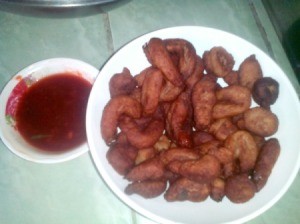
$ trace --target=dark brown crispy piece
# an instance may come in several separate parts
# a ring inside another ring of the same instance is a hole
[[[241,175],[237,175],[229,177],[226,182],[225,187],[225,194],[228,198],[228,199],[234,203],[244,203],[248,201],[254,197],[256,190],[255,184],[252,182],[246,174],[239,174]]]
[[[278,97],[279,93],[279,84],[277,81],[270,77],[264,77],[262,78],[257,80],[254,84],[252,91],[252,95],[255,102],[259,105],[265,108],[269,108],[270,106],[271,105],[275,103]]]
[[[210,191],[209,184],[204,184],[196,182],[186,178],[180,178],[173,182],[167,190],[164,196],[166,200],[170,202],[177,201],[183,201],[187,200],[191,201],[196,202],[204,201],[209,195]]]
[[[268,140],[267,140],[265,144],[263,146],[259,155],[254,169],[253,180],[256,185],[257,191],[260,191],[265,185],[279,156],[280,152],[280,147],[279,142],[276,138],[272,138]]]
[[[125,193],[129,195],[136,194],[140,195],[145,198],[153,198],[158,196],[165,192],[167,186],[167,182],[164,180],[145,180],[147,181],[135,182],[134,182],[128,185],[125,189]]]

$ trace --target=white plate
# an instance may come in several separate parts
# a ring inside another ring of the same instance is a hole
[[[159,30],[142,36],[132,41],[122,48],[114,55],[111,58],[102,69],[94,84],[88,104],[86,126],[87,124],[87,136],[91,154],[95,164],[101,176],[114,193],[125,203],[139,213],[157,222],[162,223],[243,223],[259,215],[265,211],[278,201],[287,190],[296,176],[298,170],[300,165],[300,143],[299,139],[300,127],[300,108],[298,99],[293,87],[284,73],[274,61],[259,49],[250,43],[236,36],[229,33],[214,29],[201,27],[191,27],[176,27]],[[149,65],[141,47],[152,37],[169,38],[183,38],[189,40],[195,47],[199,55],[202,56],[203,52],[210,49],[214,46],[222,46],[233,55],[236,62],[234,68],[237,69],[241,62],[251,54],[255,54],[260,63],[265,76],[270,76],[277,80],[280,84],[280,94],[276,104],[272,106],[272,111],[278,115],[280,123],[279,129],[275,136],[278,138],[282,147],[281,154],[266,185],[253,199],[246,203],[242,204],[235,204],[224,198],[222,202],[218,203],[209,199],[204,202],[199,203],[187,202],[166,202],[162,196],[152,199],[145,199],[137,195],[129,196],[124,193],[124,189],[128,183],[125,179],[118,175],[108,163],[106,159],[106,153],[108,149],[101,137],[100,130],[100,121],[103,109],[110,97],[108,83],[112,75],[121,71],[124,66],[128,67],[133,75],[138,74],[141,70]]]
[[[13,96],[12,92],[21,81],[26,83],[25,86],[29,86],[34,82],[46,76],[58,73],[69,72],[80,75],[91,83],[94,83],[95,78],[98,74],[99,70],[84,62],[78,60],[66,58],[52,58],[35,63],[25,68],[19,72],[9,81],[1,92],[0,101],[0,136],[5,145],[14,153],[20,157],[27,160],[39,163],[56,163],[66,161],[77,157],[88,151],[88,147],[87,143],[82,144],[74,149],[66,151],[52,153],[39,150],[30,145],[26,142],[15,128],[13,112],[14,107],[13,103],[17,101],[17,96]],[[9,101],[11,106],[7,107]]]

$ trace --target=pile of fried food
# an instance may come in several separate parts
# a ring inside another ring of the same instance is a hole
[[[109,86],[111,98],[103,110],[101,121],[101,136],[109,147],[107,158],[112,167],[129,182],[128,186],[124,189],[127,194],[137,194],[147,198],[157,197],[162,194],[167,201],[190,201],[197,202],[204,201],[209,197],[219,203],[224,197],[235,203],[243,203],[249,200],[265,186],[280,153],[279,140],[271,136],[278,131],[278,118],[271,110],[271,105],[276,102],[279,91],[279,83],[271,77],[264,77],[259,63],[254,54],[248,57],[234,70],[235,59],[224,47],[216,46],[204,52],[202,56],[198,56],[193,44],[184,39],[168,39],[152,38],[142,47],[150,65],[134,77],[126,67],[110,79]],[[251,107],[253,98],[255,106]]]

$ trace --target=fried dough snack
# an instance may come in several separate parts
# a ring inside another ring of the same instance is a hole
[[[124,190],[127,195],[137,194],[145,198],[151,198],[163,196],[167,202],[180,201],[202,202],[209,197],[217,202],[227,199],[234,203],[244,203],[250,200],[266,185],[278,158],[280,150],[279,141],[274,137],[268,138],[277,132],[279,123],[277,116],[272,112],[271,107],[278,98],[279,84],[274,80],[264,77],[259,63],[254,54],[246,58],[237,66],[233,57],[224,47],[216,46],[206,51],[200,57],[191,43],[186,40],[178,38],[161,39],[152,37],[143,47],[144,53],[150,64],[136,75],[132,75],[128,68],[124,67],[123,71],[112,76],[109,83],[111,98],[104,109],[101,120],[101,136],[109,148],[106,155],[108,161],[114,169],[128,181],[128,185]],[[255,101],[258,105],[252,105]]]
[[[206,69],[208,73],[212,73],[218,77],[223,77],[227,75],[233,68],[235,62],[232,55],[227,52],[223,47],[219,46],[215,47],[214,47],[208,51],[205,51],[203,55],[204,62],[205,68]]]
[[[242,86],[246,87],[250,90],[252,90],[254,84],[258,79],[262,78],[262,71],[260,65],[255,56],[256,55],[251,55],[243,61],[240,66],[238,72],[239,80],[239,84]]]
[[[151,38],[150,41],[143,46],[144,51],[147,58],[151,64],[161,70],[168,81],[170,81],[173,85],[177,86],[181,86],[183,85],[183,81],[178,69],[174,64],[169,53],[168,52],[162,40],[158,38]]]
[[[256,185],[257,191],[260,191],[265,185],[280,154],[280,146],[278,140],[275,138],[271,138],[264,144],[262,148],[259,156],[254,169],[254,173],[253,178],[254,182]]]

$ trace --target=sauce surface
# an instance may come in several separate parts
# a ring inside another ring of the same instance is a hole
[[[83,78],[67,73],[62,73],[43,78],[32,85],[27,90],[22,96],[17,106],[16,117],[16,126],[19,132],[27,142],[42,150],[51,151],[64,151],[75,147],[85,142],[86,140],[85,118],[88,99],[91,90],[92,84]]]

